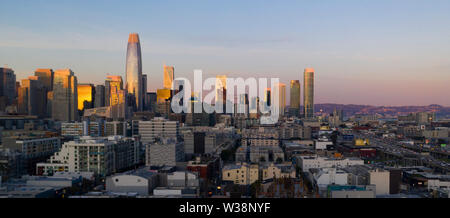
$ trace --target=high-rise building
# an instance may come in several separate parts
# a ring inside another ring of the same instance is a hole
[[[300,84],[299,80],[291,80],[290,85],[290,103],[289,112],[290,116],[299,116],[300,110]]]
[[[78,110],[82,111],[85,109],[93,108],[94,107],[95,95],[95,88],[93,84],[78,84],[77,91],[78,89]]]
[[[142,100],[143,98],[142,103],[142,108],[143,110],[147,110],[148,108],[146,99],[147,87],[147,76],[148,75],[144,74],[142,76]]]
[[[168,89],[172,89],[172,84],[174,80],[174,67],[172,66],[168,66],[164,65],[164,73],[163,84],[163,88]]]
[[[54,73],[52,69],[36,69],[35,74],[35,76],[38,76],[42,82],[47,91],[52,91],[53,89],[53,85]]]
[[[156,111],[157,99],[157,93],[153,92],[149,92],[146,94],[147,98],[146,102],[148,103],[148,110],[152,112],[155,112]]]
[[[126,99],[127,95],[126,90],[123,89],[123,81],[121,76],[107,76],[107,78],[105,82],[105,106],[110,106],[111,108],[112,118],[117,119],[126,118],[127,115],[126,110],[126,106],[127,102]]]
[[[153,120],[149,121],[139,121],[138,124],[139,134],[141,138],[141,142],[145,144],[145,143],[149,143],[154,142],[155,138],[158,137],[169,137],[169,138],[173,137],[177,138],[180,134],[179,133],[179,122],[177,121],[170,121],[161,117],[155,117]]]
[[[215,100],[215,104],[219,104],[222,105],[223,109],[225,109],[226,99],[227,76],[225,75],[220,75],[216,76],[216,83],[215,87],[216,91]],[[224,113],[226,112],[224,111],[223,111]]]
[[[304,100],[304,117],[306,118],[310,118],[314,117],[314,69],[312,68],[306,68],[304,72]]]
[[[127,51],[126,66],[126,86],[127,94],[131,95],[132,102],[129,102],[135,111],[142,111],[143,107],[142,102],[143,102],[142,83],[142,68],[141,49],[139,35],[136,33],[131,33],[129,36]]]
[[[279,112],[281,115],[285,115],[284,114],[286,106],[286,85],[283,83],[278,83],[279,93]]]
[[[94,106],[95,108],[104,107],[105,105],[105,86],[103,85],[97,85],[95,88],[95,93]]]
[[[68,69],[63,69],[61,70],[56,70],[54,73],[53,89],[52,112],[52,119],[59,121],[74,121],[78,120],[78,105],[77,78],[72,70]]]
[[[46,116],[46,112],[47,108],[45,103],[44,105],[45,100],[47,97],[47,93],[45,88],[43,84],[38,76],[31,76],[27,79],[23,79],[22,84],[18,90],[18,112],[21,114],[33,115],[37,116],[41,118]]]
[[[10,105],[13,101],[17,95],[16,90],[16,75],[15,75],[13,70],[9,68],[0,68],[0,110],[4,110],[6,106]]]
[[[44,104],[46,109],[46,113],[45,115],[46,117],[50,117],[52,116],[51,109],[51,99],[48,97],[53,95],[49,92],[52,92],[53,88],[54,73],[52,69],[36,69],[35,74],[39,79],[42,83],[45,90],[45,98],[43,102],[40,102],[40,104]]]
[[[123,81],[121,76],[107,76],[107,78],[105,81],[105,106],[112,106],[111,101],[117,102],[117,96],[114,94],[118,92],[116,91],[123,90]]]

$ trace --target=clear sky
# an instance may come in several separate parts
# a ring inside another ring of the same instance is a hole
[[[163,64],[175,66],[175,76],[192,78],[193,69],[201,69],[208,75],[226,74],[232,77],[280,77],[282,82],[289,84],[289,80],[298,79],[303,87],[303,68],[312,67],[316,69],[315,97],[317,103],[329,103],[387,105],[419,105],[438,104],[450,106],[450,0],[327,0],[309,1],[217,0],[178,0],[151,1],[81,0],[16,0],[1,2],[0,23],[0,65],[6,64],[15,70],[18,79],[26,78],[37,68],[71,68],[77,76],[80,83],[102,84],[107,74],[125,76],[125,59],[128,34],[135,31],[140,34],[143,56],[143,72],[148,74],[149,92],[162,87]]]

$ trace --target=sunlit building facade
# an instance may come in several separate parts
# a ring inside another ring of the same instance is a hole
[[[279,99],[278,101],[279,107],[279,111],[280,115],[284,115],[284,113],[286,106],[286,84],[282,83],[278,83],[277,85],[279,89],[278,88],[279,96],[278,94]]]
[[[312,118],[314,115],[314,69],[312,68],[306,68],[304,72],[304,117],[307,118]]]
[[[216,104],[219,104],[224,105],[226,102],[226,94],[227,76],[225,75],[219,75],[217,76],[216,77],[216,83],[215,87],[216,91],[215,100]]]
[[[72,70],[68,69],[63,69],[61,70],[56,70],[54,73],[53,89],[52,112],[52,119],[59,121],[78,121],[78,115],[77,78]]]
[[[129,36],[127,51],[126,64],[126,88],[127,92],[132,98],[132,102],[129,102],[133,109],[138,111],[142,111],[143,107],[142,79],[142,68],[141,49],[139,37],[138,33],[131,33]]]
[[[172,84],[174,80],[174,67],[172,66],[168,66],[164,65],[164,70],[163,87],[166,89],[172,89]]]
[[[93,84],[79,84],[77,88],[78,92],[78,110],[83,111],[84,109],[93,108],[94,106],[95,92],[95,88]]]
[[[300,84],[299,80],[291,80],[290,83],[290,101],[289,114],[292,116],[299,116],[300,110],[300,94],[301,90],[300,88]]]

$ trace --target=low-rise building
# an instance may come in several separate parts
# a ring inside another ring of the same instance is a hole
[[[254,164],[250,165],[246,163],[237,163],[235,164],[225,165],[222,170],[222,180],[224,181],[233,182],[234,184],[241,185],[247,185],[252,184],[258,180],[259,178],[259,169],[258,165]]]
[[[147,168],[140,168],[140,169],[124,172],[126,173],[117,174],[110,176],[106,178],[106,191],[110,192],[119,193],[136,193],[140,196],[147,196],[153,193],[153,189],[158,186],[158,173]]]
[[[176,163],[184,160],[184,143],[181,141],[179,141],[175,138],[159,138],[154,142],[146,145],[146,166],[154,167],[167,166],[176,166]]]
[[[299,167],[304,171],[302,172],[308,172],[309,169],[314,168],[329,168],[333,167],[342,168],[347,166],[356,165],[364,165],[364,161],[362,159],[356,158],[329,158],[317,156],[297,156],[297,163]]]
[[[289,163],[277,164],[272,163],[261,166],[260,170],[261,176],[262,181],[269,180],[269,179],[290,178],[296,178],[296,172],[295,167],[291,164],[293,163]]]

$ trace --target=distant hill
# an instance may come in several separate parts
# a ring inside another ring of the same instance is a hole
[[[450,107],[446,107],[439,105],[434,104],[426,106],[380,106],[360,105],[348,104],[350,105],[338,104],[316,104],[315,107],[316,112],[319,112],[321,110],[325,113],[332,113],[335,108],[339,110],[343,110],[346,117],[348,117],[357,114],[373,114],[377,113],[383,115],[391,116],[406,115],[410,113],[419,112],[435,112],[437,117],[450,117]]]

